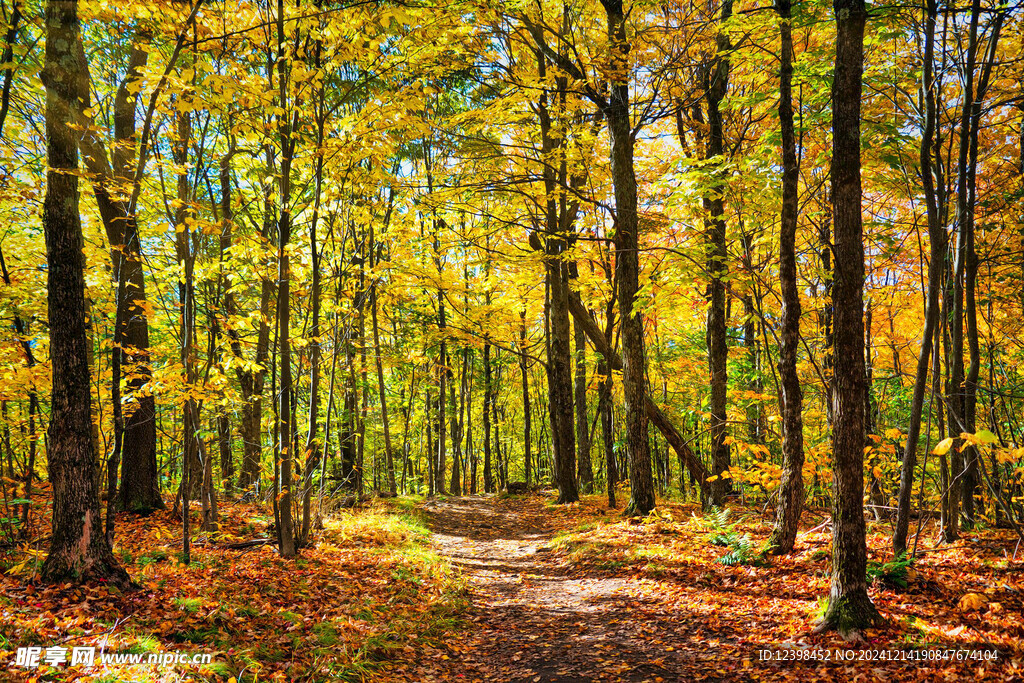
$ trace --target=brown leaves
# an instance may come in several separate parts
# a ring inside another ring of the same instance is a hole
[[[914,564],[905,590],[872,588],[872,598],[890,620],[885,627],[864,632],[866,643],[853,649],[835,637],[809,635],[822,599],[828,594],[829,530],[822,527],[801,532],[793,556],[771,558],[770,566],[724,566],[717,561],[724,548],[710,544],[714,535],[694,506],[662,505],[657,516],[631,523],[614,514],[603,514],[595,498],[586,498],[577,508],[544,508],[539,500],[450,500],[429,507],[435,529],[443,530],[443,551],[459,562],[469,578],[473,603],[469,617],[474,625],[451,662],[441,663],[433,652],[410,659],[406,653],[392,671],[399,680],[531,681],[580,680],[634,681],[683,680],[870,680],[1001,679],[1018,666],[1024,623],[1019,607],[1020,579],[1011,571],[999,568],[1002,546],[973,545],[969,553],[959,547],[926,554]],[[1004,654],[998,662],[944,660],[940,661],[855,660],[862,651],[915,651],[926,648],[960,650],[978,642],[990,642]],[[762,661],[757,652],[782,645],[808,651],[844,652],[852,661]],[[735,511],[733,519],[742,518],[734,530],[758,545],[770,531],[757,510]],[[887,534],[869,534],[869,555],[876,563],[889,561]],[[956,596],[978,594],[988,611],[960,611]]]
[[[110,652],[139,647],[161,652],[211,652],[214,666],[203,674],[229,677],[285,680],[305,676],[322,681],[331,672],[348,672],[356,678],[380,667],[395,647],[421,648],[425,638],[441,637],[449,626],[435,627],[438,616],[453,613],[451,575],[423,550],[420,532],[394,517],[370,510],[352,514],[344,529],[360,528],[360,542],[351,541],[329,530],[295,562],[282,561],[272,547],[262,546],[239,550],[222,549],[210,540],[196,545],[191,566],[180,565],[177,558],[180,527],[167,511],[143,519],[121,518],[115,551],[143,590],[121,595],[107,586],[19,586],[16,578],[5,575],[0,583],[0,604],[12,602],[0,631],[16,648],[30,638],[46,647],[72,641],[77,645],[94,645],[105,639]],[[224,537],[236,539],[262,535],[272,514],[255,506],[228,503],[221,508]],[[178,679],[181,669],[114,669],[121,678]],[[49,672],[67,678],[92,673],[67,666]],[[0,655],[0,668],[7,667],[7,651]]]

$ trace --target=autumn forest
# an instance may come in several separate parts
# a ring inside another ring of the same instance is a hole
[[[346,680],[611,681],[990,678],[1023,678],[1024,349],[1024,13],[1002,0],[867,5],[863,0],[598,0],[237,0],[3,0],[0,7],[0,570],[0,680]]]

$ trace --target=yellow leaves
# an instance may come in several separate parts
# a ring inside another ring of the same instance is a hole
[[[897,441],[901,440],[903,438],[903,434],[900,429],[894,428],[890,428],[885,431],[885,437],[892,440]]]
[[[946,455],[949,451],[953,444],[953,438],[947,437],[938,443],[934,449],[932,450],[932,454],[937,455]]]
[[[972,445],[989,445],[998,443],[999,439],[995,434],[988,430],[983,429],[974,434],[963,432],[960,437]]]

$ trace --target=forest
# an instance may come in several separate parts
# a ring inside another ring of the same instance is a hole
[[[0,680],[579,681],[1024,679],[1024,551],[1024,11],[1002,0],[869,4],[864,0],[450,0],[1,0],[0,20]]]

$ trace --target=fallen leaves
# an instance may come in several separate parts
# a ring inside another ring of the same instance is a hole
[[[0,582],[0,635],[16,647],[28,644],[55,646],[72,641],[77,645],[105,645],[107,651],[181,651],[214,653],[212,664],[197,673],[207,677],[268,680],[366,678],[402,648],[419,649],[446,636],[457,625],[462,606],[461,585],[456,574],[425,546],[426,531],[413,520],[378,508],[342,512],[326,521],[326,528],[295,562],[282,560],[271,545],[231,551],[200,537],[190,566],[179,563],[176,542],[181,529],[166,511],[142,519],[120,516],[115,552],[141,588],[123,595],[107,586],[20,585],[21,578],[5,574]],[[221,508],[225,540],[264,534],[273,515],[257,506],[228,503]],[[180,680],[183,670],[117,665],[106,673],[119,679]],[[56,674],[63,680],[94,673],[65,666],[38,672],[50,681]],[[0,654],[0,670],[7,670],[14,655],[6,648]]]
[[[987,609],[989,602],[988,598],[984,594],[978,593],[967,593],[959,599],[958,606],[960,610],[965,612],[978,611],[983,611]]]
[[[949,679],[1005,680],[1019,666],[1024,629],[1017,574],[1002,561],[1005,541],[992,531],[981,544],[945,547],[921,556],[907,572],[905,587],[880,582],[871,589],[872,598],[889,619],[886,627],[865,631],[865,651],[917,652],[930,648],[967,650],[982,642],[1001,656],[995,661],[945,659],[941,661],[857,660],[860,653],[832,635],[809,634],[829,587],[829,530],[820,517],[806,525],[793,556],[771,558],[769,566],[725,566],[717,562],[723,548],[710,544],[714,533],[696,506],[665,504],[648,520],[628,520],[605,512],[595,496],[572,508],[544,508],[538,499],[452,499],[429,506],[433,522],[441,531],[441,550],[460,563],[469,578],[473,631],[459,641],[460,655],[445,663],[421,654],[394,665],[395,680],[535,681],[782,680],[922,680]],[[847,653],[845,661],[760,661],[757,651],[783,643],[792,648]],[[762,543],[770,530],[758,511],[748,510],[734,530]],[[887,535],[881,526],[869,536],[869,557],[880,565],[892,560]],[[958,610],[958,596],[980,594],[988,611]]]

